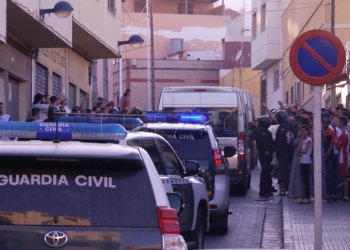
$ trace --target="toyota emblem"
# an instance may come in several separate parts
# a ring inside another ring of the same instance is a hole
[[[67,243],[68,239],[67,235],[65,233],[57,231],[52,231],[45,234],[44,239],[45,242],[48,246],[53,247],[61,247],[65,245]]]

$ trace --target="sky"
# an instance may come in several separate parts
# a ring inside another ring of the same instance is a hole
[[[242,8],[243,10],[244,0],[224,0],[226,8],[228,8],[232,9],[236,11],[241,11]],[[249,8],[251,5],[251,0],[245,0],[245,9]]]

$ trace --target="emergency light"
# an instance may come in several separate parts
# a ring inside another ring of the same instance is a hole
[[[0,137],[7,137],[14,138],[14,137],[26,139],[54,139],[58,136],[59,139],[68,140],[92,140],[109,141],[122,140],[127,136],[127,132],[124,127],[119,124],[98,124],[78,123],[74,124],[61,122],[56,123],[54,122],[42,122],[38,123],[34,122],[0,122]],[[57,136],[56,133],[57,128],[58,129]]]
[[[177,123],[181,122],[182,123],[192,123],[201,124],[208,120],[207,116],[201,113],[186,113],[175,112],[171,113],[148,113],[146,116],[146,120],[143,121],[146,122],[162,122]]]
[[[109,116],[91,115],[77,115],[73,116],[69,115],[70,116],[60,116],[58,119],[59,122],[72,123],[79,123],[100,124],[119,124],[123,126],[126,130],[131,130],[139,126],[143,126],[143,122],[141,119],[134,117],[117,116],[113,116],[107,117]]]

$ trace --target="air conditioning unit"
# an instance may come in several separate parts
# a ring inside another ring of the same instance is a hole
[[[137,66],[137,59],[132,59],[131,62],[131,66],[133,67]]]

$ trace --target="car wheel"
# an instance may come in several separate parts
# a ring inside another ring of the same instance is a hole
[[[220,216],[213,219],[219,221],[223,223],[219,226],[214,226],[212,229],[214,233],[221,235],[226,235],[228,231],[228,207],[227,210]]]
[[[247,185],[247,189],[250,189],[251,185],[251,173],[249,170],[248,180]]]
[[[250,158],[250,169],[252,169],[252,171],[255,167],[256,166],[254,157]]]
[[[247,179],[248,179],[246,175],[242,180],[237,186],[237,191],[238,195],[243,196],[245,196],[247,192],[247,186],[248,188],[247,181],[248,183]]]
[[[204,249],[204,239],[206,231],[206,218],[204,213],[202,210],[198,210],[196,224],[195,232],[194,232],[192,241],[196,242],[195,243],[195,249]]]

